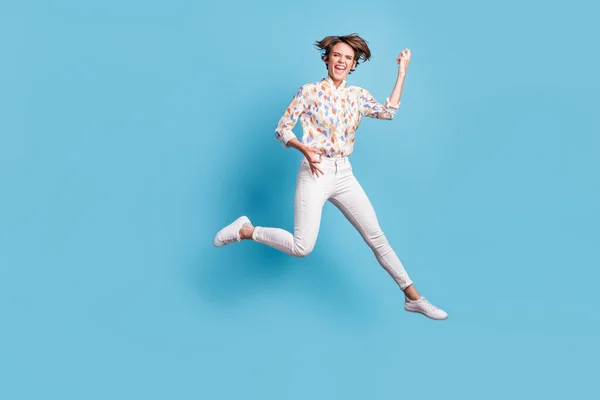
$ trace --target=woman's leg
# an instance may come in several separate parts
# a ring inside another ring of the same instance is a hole
[[[403,266],[388,242],[380,227],[374,210],[366,194],[348,167],[341,170],[340,178],[337,182],[334,193],[329,200],[338,207],[346,217],[356,228],[373,251],[380,264],[392,277],[404,292],[405,296],[405,309],[410,312],[416,312],[436,320],[444,320],[449,316],[445,311],[433,305],[418,293]]]
[[[297,178],[294,208],[294,234],[279,228],[256,226],[250,234],[250,228],[242,233],[242,237],[248,235],[255,241],[297,257],[304,257],[311,253],[315,245],[319,230],[323,206],[331,189],[332,177],[324,176],[316,177],[312,175],[307,163],[303,159]]]
[[[343,172],[338,180],[335,190],[330,200],[345,216],[359,232],[374,253],[379,263],[391,276],[405,293],[416,299],[421,298],[412,285],[412,281],[388,241],[381,229],[375,212],[366,194],[348,166]]]

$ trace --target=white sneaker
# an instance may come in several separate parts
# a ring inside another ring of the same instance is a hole
[[[421,299],[413,301],[405,297],[405,310],[411,312],[415,312],[420,313],[431,319],[438,320],[443,320],[447,318],[448,314],[443,310],[433,305],[422,296]]]
[[[239,234],[240,229],[245,225],[251,226],[250,220],[245,216],[241,216],[233,222],[219,231],[215,236],[213,240],[213,245],[216,247],[220,247],[233,242],[237,242],[241,241]]]

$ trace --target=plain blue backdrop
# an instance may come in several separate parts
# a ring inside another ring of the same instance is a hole
[[[598,107],[598,8],[590,1],[436,1],[250,2],[41,0],[2,2],[0,10],[0,399],[507,399],[598,399],[599,318],[597,289],[600,210]],[[325,207],[319,241],[309,258],[296,259],[250,241],[215,250],[211,242],[215,231],[244,213],[256,224],[292,229],[295,179],[300,154],[274,140],[274,127],[299,85],[325,77],[326,70],[311,43],[325,36],[357,32],[369,41],[374,57],[349,77],[349,83],[367,88],[381,102],[390,94],[397,69],[395,58],[405,46],[413,53],[399,113],[394,121],[365,120],[359,130],[352,160],[355,173],[370,197],[389,240],[422,293],[451,314],[447,321],[437,322],[403,311],[403,295],[353,228],[331,204]]]

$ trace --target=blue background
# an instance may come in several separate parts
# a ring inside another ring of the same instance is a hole
[[[597,398],[599,302],[597,294],[600,209],[598,110],[599,71],[597,9],[590,1],[417,2],[393,1],[296,2],[88,1],[4,1],[0,7],[0,395],[4,399],[450,399]],[[274,126],[300,84],[321,79],[327,73],[312,43],[323,36],[358,32],[369,41],[374,57],[348,78],[350,83],[367,88],[381,102],[390,94],[396,74],[395,56],[406,46],[413,54],[398,115],[393,122],[365,120],[359,131],[353,160],[354,170],[371,199],[386,234],[421,292],[450,313],[448,321],[437,322],[403,311],[403,295],[337,208],[327,204],[315,253],[298,260],[250,241],[215,250],[211,243],[215,231],[244,213],[259,225],[292,228],[295,176],[300,154],[282,147],[274,138]]]

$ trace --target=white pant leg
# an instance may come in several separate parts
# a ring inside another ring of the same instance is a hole
[[[349,161],[339,163],[337,171],[336,185],[330,200],[345,216],[359,232],[365,241],[373,251],[379,263],[392,277],[403,291],[413,283],[399,259],[393,250],[381,229],[371,203],[363,189],[353,174]]]
[[[297,177],[294,210],[294,234],[280,228],[264,227],[256,226],[252,237],[255,241],[269,246],[293,256],[304,257],[311,253],[315,245],[319,231],[323,205],[333,190],[334,178],[334,171],[329,164],[322,165],[325,175],[317,177],[312,175],[307,161],[303,158]]]

